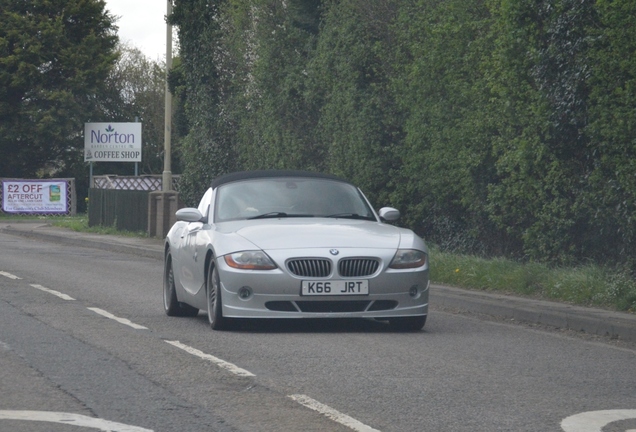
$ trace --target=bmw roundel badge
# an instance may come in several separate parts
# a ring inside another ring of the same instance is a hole
[[[333,256],[334,254],[334,256],[339,254],[339,251],[336,249],[330,249],[329,253],[330,252]]]

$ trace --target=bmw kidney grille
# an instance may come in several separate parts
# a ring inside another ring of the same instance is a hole
[[[287,268],[294,275],[302,277],[326,277],[331,274],[332,264],[330,260],[324,259],[292,259],[287,262]]]
[[[327,277],[331,274],[332,268],[332,263],[329,259],[309,258],[298,258],[287,261],[287,269],[293,274],[300,277]],[[347,258],[339,261],[338,266],[338,272],[341,277],[360,277],[369,276],[375,273],[379,267],[379,260],[370,258]]]
[[[358,258],[352,258],[350,259],[343,259],[339,261],[338,266],[339,274],[343,277],[359,277],[372,275],[379,269],[379,263],[376,259]]]

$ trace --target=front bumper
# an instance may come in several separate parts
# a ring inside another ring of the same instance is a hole
[[[368,280],[369,295],[339,295],[301,296],[301,284],[304,278],[291,274],[285,266],[286,254],[267,251],[280,268],[267,271],[251,271],[239,270],[229,267],[221,256],[216,263],[221,282],[223,309],[223,316],[230,318],[386,318],[428,315],[429,288],[428,265],[413,270],[389,270],[388,265],[393,257],[394,250],[373,255],[381,261],[380,269],[370,277],[356,278]],[[369,251],[350,250],[343,253],[339,258],[350,256],[367,256]],[[301,256],[317,256],[316,250],[294,251]],[[342,278],[332,275],[321,280],[337,280]]]

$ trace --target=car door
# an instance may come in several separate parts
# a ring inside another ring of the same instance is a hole
[[[197,245],[202,242],[199,237],[205,233],[201,233],[206,224],[212,195],[212,189],[209,189],[203,197],[198,208],[204,217],[202,221],[190,222],[181,234],[182,245],[181,245],[179,258],[181,265],[181,272],[180,277],[182,286],[189,294],[194,295],[200,290],[204,282],[204,265],[205,255],[201,256]]]

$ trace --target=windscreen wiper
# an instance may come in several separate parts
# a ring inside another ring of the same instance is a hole
[[[247,219],[251,220],[255,219],[278,218],[301,217],[313,217],[313,215],[307,214],[290,214],[283,212],[268,212],[270,213],[266,213],[259,215],[247,218]]]
[[[351,219],[370,220],[376,220],[370,216],[366,216],[355,213],[337,213],[339,214],[334,214],[326,216],[324,217],[331,218],[342,218]]]

